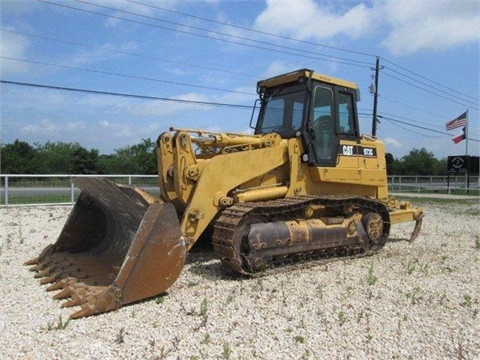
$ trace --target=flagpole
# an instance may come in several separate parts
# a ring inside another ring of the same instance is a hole
[[[469,110],[467,107],[466,115],[466,119],[465,134],[466,146],[465,155],[468,156],[468,136],[469,114]]]

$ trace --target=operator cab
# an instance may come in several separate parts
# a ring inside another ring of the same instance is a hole
[[[359,138],[359,129],[356,109],[357,93],[357,87],[354,83],[322,75],[307,69],[303,69],[258,82],[257,87],[261,102],[260,112],[254,134],[278,133],[282,138],[302,137],[308,153],[309,162],[313,165],[334,166],[336,162],[338,147],[341,139],[347,139],[354,140]]]

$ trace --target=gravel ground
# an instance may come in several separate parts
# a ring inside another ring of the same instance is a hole
[[[440,359],[447,358],[480,359],[480,250],[478,225],[480,206],[478,200],[441,203],[431,200],[422,200],[426,215],[421,236],[412,244],[403,241],[413,228],[412,224],[398,225],[392,228],[391,240],[379,254],[361,259],[340,261],[256,279],[246,279],[225,271],[207,250],[192,252],[182,274],[166,296],[123,307],[118,311],[67,322],[71,309],[62,309],[22,262],[37,255],[46,245],[55,241],[71,208],[63,206],[12,207],[0,208],[0,358],[5,359],[62,359],[66,358],[95,359],[141,358],[150,359],[360,359]]]

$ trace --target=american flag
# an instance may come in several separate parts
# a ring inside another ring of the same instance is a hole
[[[456,118],[446,123],[446,130],[450,130],[464,126],[468,125],[467,124],[467,112],[464,113]]]

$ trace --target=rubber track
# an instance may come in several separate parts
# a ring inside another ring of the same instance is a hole
[[[215,223],[214,227],[213,242],[215,255],[220,258],[225,266],[237,272],[255,277],[323,264],[335,260],[361,257],[371,255],[379,251],[387,241],[390,226],[388,210],[384,204],[374,199],[369,198],[346,196],[296,196],[298,197],[285,198],[276,200],[238,204],[225,209]],[[275,258],[271,264],[260,272],[246,268],[244,262],[238,258],[236,248],[240,248],[240,244],[235,244],[235,234],[242,221],[252,217],[259,216],[268,221],[281,221],[304,218],[304,212],[308,205],[324,205],[328,210],[329,216],[349,216],[342,210],[351,207],[356,212],[366,213],[371,212],[379,213],[384,221],[383,235],[379,247],[367,249],[356,246],[348,248],[344,247],[323,249],[301,253],[293,253],[286,257]]]

